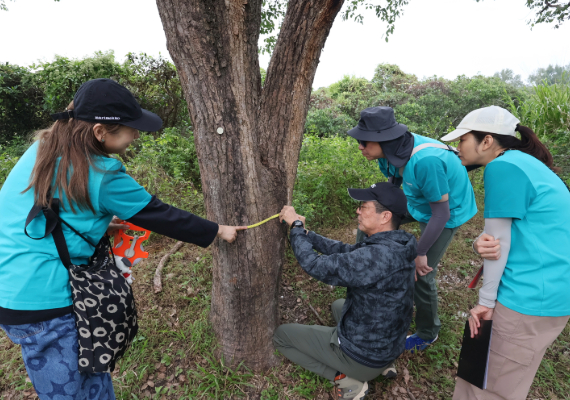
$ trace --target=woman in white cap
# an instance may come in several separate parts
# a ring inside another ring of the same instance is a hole
[[[0,191],[0,207],[2,214],[0,221],[0,326],[14,343],[21,345],[23,361],[39,399],[90,399],[111,400],[115,397],[110,373],[80,373],[78,366],[78,336],[75,324],[68,273],[59,256],[51,234],[42,240],[34,241],[24,233],[24,225],[31,237],[41,238],[47,230],[46,220],[41,214],[27,225],[27,217],[33,205],[48,207],[56,196],[62,205],[61,218],[93,243],[98,243],[107,230],[114,215],[142,227],[167,236],[206,247],[217,237],[230,242],[235,240],[237,230],[246,228],[219,225],[164,203],[150,194],[126,173],[120,161],[109,156],[114,153],[122,153],[139,135],[139,131],[158,131],[163,123],[158,116],[142,108],[128,90],[110,79],[96,79],[83,83],[65,112],[52,115],[55,122],[49,129],[39,132],[38,139],[24,154],[10,173]],[[85,264],[94,253],[93,247],[65,226],[63,232],[73,265]]]
[[[473,246],[476,251],[489,247],[486,242],[500,240],[500,251],[497,257],[484,260],[484,283],[479,292],[479,304],[470,311],[469,325],[473,336],[477,333],[481,319],[493,321],[491,346],[489,359],[487,388],[483,391],[458,377],[453,399],[525,399],[545,352],[566,326],[570,313],[570,261],[568,254],[570,243],[570,193],[564,182],[556,175],[551,154],[530,128],[519,125],[519,120],[503,108],[492,106],[473,111],[465,117],[454,131],[443,137],[444,142],[459,140],[458,150],[463,165],[484,165],[485,207],[485,237],[480,237]],[[516,132],[520,132],[520,140],[516,136]]]

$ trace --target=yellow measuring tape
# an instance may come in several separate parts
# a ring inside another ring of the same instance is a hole
[[[251,225],[247,226],[248,230],[250,228],[253,228],[261,225],[269,221],[278,217],[279,217],[280,214],[276,214],[258,223]]]

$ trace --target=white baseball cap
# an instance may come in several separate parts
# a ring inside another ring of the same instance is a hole
[[[515,116],[505,109],[497,106],[491,106],[472,111],[464,117],[455,130],[441,138],[442,141],[454,141],[461,136],[471,131],[476,131],[492,133],[504,135],[516,136],[515,129],[520,122]]]

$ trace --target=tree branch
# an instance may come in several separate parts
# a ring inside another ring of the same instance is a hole
[[[153,283],[154,283],[154,293],[159,293],[162,289],[161,274],[164,267],[171,255],[180,249],[185,243],[181,241],[178,241],[161,260],[155,272]]]
[[[544,1],[546,5],[541,12],[543,12],[547,9],[549,8],[553,8],[563,11],[566,9],[570,8],[570,2],[565,5],[552,4],[547,0]]]
[[[261,97],[260,115],[267,119],[258,139],[258,145],[263,156],[262,162],[270,169],[285,170],[288,202],[291,202],[299,150],[301,145],[303,131],[310,98],[311,88],[320,56],[331,27],[345,0],[290,0],[268,69]],[[280,136],[277,145],[267,146],[274,141],[275,134]],[[289,135],[283,135],[284,130]]]

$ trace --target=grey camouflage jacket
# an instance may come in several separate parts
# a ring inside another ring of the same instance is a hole
[[[304,228],[293,228],[290,235],[292,248],[301,267],[312,277],[330,285],[347,287],[347,294],[337,332],[341,350],[357,362],[372,368],[380,368],[387,365],[395,359],[404,351],[406,336],[412,318],[415,262],[417,242],[413,235],[401,230],[388,231],[377,233],[354,245],[350,245],[323,237],[311,231],[306,235]]]

